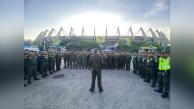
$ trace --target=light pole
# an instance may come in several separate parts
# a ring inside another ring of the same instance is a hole
[[[43,37],[43,50],[45,50],[45,37]]]
[[[164,41],[162,44],[163,48],[164,53],[166,50],[166,46]]]

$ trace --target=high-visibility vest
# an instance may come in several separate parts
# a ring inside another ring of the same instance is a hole
[[[164,58],[160,57],[159,60],[159,70],[169,70],[170,68],[170,57]]]

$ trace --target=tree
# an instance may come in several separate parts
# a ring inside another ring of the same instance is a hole
[[[66,44],[66,48],[69,50],[72,50],[76,48],[77,48],[76,43],[74,42],[69,42]]]
[[[98,43],[97,45],[96,41],[91,41],[81,40],[80,43],[79,47],[82,49],[90,49],[98,47]]]
[[[130,50],[130,46],[124,42],[122,41],[120,41],[117,47],[117,51],[129,51]]]
[[[120,41],[118,47],[117,45],[117,50],[120,51],[125,51],[134,52],[138,52],[140,46],[141,47],[152,47],[153,46],[158,48],[159,51],[161,49],[161,47],[159,44],[152,42],[153,43],[142,42],[134,43],[136,42],[131,42],[131,45],[129,45],[122,41]]]

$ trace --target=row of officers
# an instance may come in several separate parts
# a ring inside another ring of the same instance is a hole
[[[46,78],[49,75],[51,75],[56,72],[60,70],[61,70],[61,64],[63,64],[63,68],[66,69],[88,69],[92,66],[88,64],[90,63],[89,62],[90,58],[93,53],[84,51],[69,51],[64,53],[56,52],[58,53],[53,52],[49,52],[45,51],[39,52],[25,50],[24,53],[24,79],[27,80],[27,83],[30,84],[32,83],[32,79],[35,80],[40,80],[39,76],[40,74],[42,78]],[[131,54],[125,52],[111,53],[102,53],[101,51],[100,55],[103,59],[103,63],[104,61],[102,68],[105,69],[110,69],[127,70],[129,71],[130,69],[132,57]],[[24,85],[27,86],[27,84]]]
[[[120,70],[118,69],[130,70],[130,65],[132,58],[132,56],[128,53],[124,52],[112,53],[106,53],[100,52],[100,55],[103,59],[103,63],[104,61],[102,68],[105,69],[116,69]],[[64,53],[63,58],[64,66],[65,70],[66,68],[69,69],[89,69],[90,66],[89,63],[90,58],[93,53],[89,52],[83,52],[77,51],[79,52],[68,52]]]
[[[138,75],[142,78],[143,78],[144,82],[146,82],[151,83],[151,87],[157,87],[157,88],[153,90],[159,93],[162,93],[161,97],[163,98],[167,98],[169,97],[170,83],[170,68],[171,70],[170,63],[170,59],[169,54],[165,52],[157,53],[149,52],[151,53],[144,52],[142,53],[138,53],[134,54],[133,59],[133,67],[134,71],[133,72]]]
[[[47,76],[51,75],[56,72],[60,70],[61,62],[62,57],[61,57],[60,53],[48,52],[47,51],[39,52],[25,50],[24,53],[24,79],[27,80],[27,84],[25,84],[23,85],[26,86],[32,83],[32,79],[35,80],[40,80],[39,76],[40,74],[42,78],[46,78]]]

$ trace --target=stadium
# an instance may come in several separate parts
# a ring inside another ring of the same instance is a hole
[[[76,42],[80,42],[80,40],[89,41],[96,41],[96,43],[100,46],[110,47],[114,47],[117,46],[120,41],[121,41],[129,45],[132,43],[142,43],[140,42],[147,43],[157,43],[158,45],[165,46],[169,45],[170,43],[169,39],[166,36],[162,31],[158,30],[159,29],[154,30],[151,28],[145,31],[144,30],[141,26],[138,30],[139,31],[134,32],[131,26],[126,33],[126,35],[121,35],[119,26],[117,29],[115,35],[109,35],[108,33],[108,29],[106,26],[104,36],[97,36],[96,33],[96,29],[94,26],[93,35],[85,35],[85,30],[83,26],[82,29],[82,30],[80,35],[76,35],[74,30],[72,26],[70,29],[69,34],[61,27],[58,31],[56,29],[52,28],[50,31],[47,29],[44,31],[40,32],[40,33],[34,41],[37,45],[46,44],[50,46],[59,46],[62,41],[69,40],[75,40]]]

